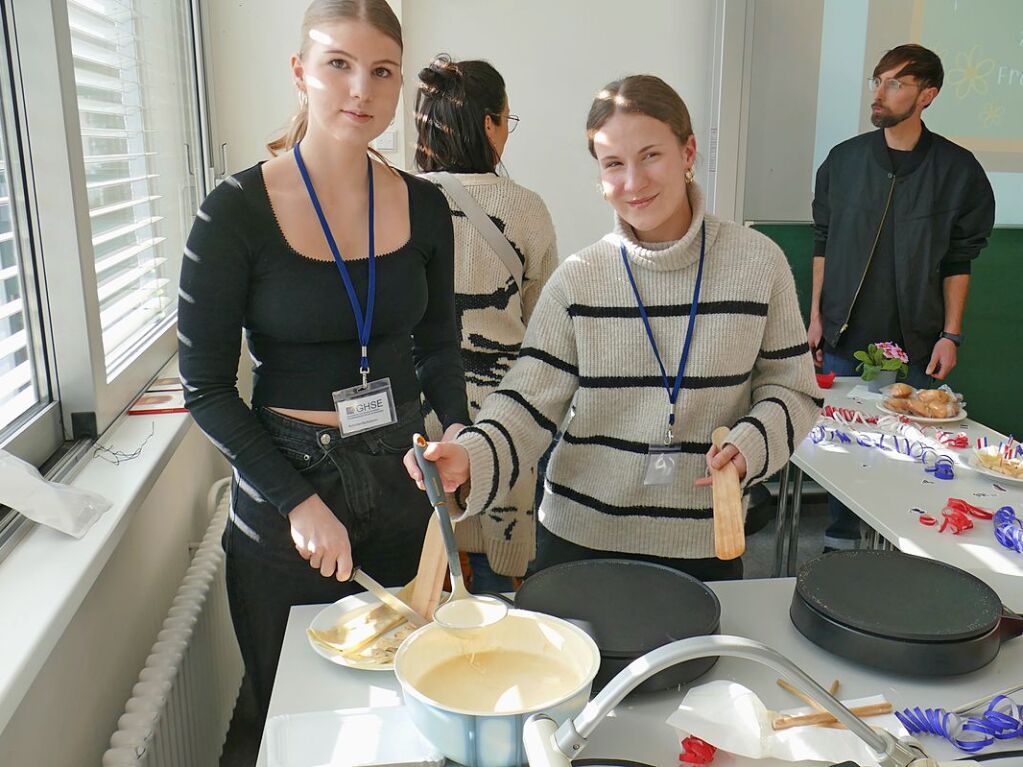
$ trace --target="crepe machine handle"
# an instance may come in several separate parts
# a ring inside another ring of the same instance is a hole
[[[1020,636],[1023,632],[1023,615],[1011,610],[1003,605],[1001,618],[999,624],[999,637],[1002,642]]]

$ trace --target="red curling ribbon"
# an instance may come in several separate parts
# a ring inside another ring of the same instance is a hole
[[[973,523],[966,510],[962,508],[961,504],[969,505],[962,501],[958,504],[953,505],[951,501],[957,501],[960,499],[949,499],[950,504],[945,507],[942,511],[944,520],[938,532],[944,532],[946,528],[951,528],[953,534],[958,535],[967,530],[972,529]],[[983,512],[982,508],[977,510]]]
[[[991,520],[993,516],[993,512],[971,504],[962,499],[954,498],[948,498],[946,504],[946,510],[950,510],[966,516],[971,516],[978,519],[985,520]]]
[[[688,764],[699,765],[709,764],[713,759],[716,752],[716,747],[697,737],[690,735],[680,742],[684,750],[679,756],[680,761]]]
[[[919,517],[920,523],[926,526],[932,526],[936,525],[937,521],[933,516],[927,515],[923,515]]]
[[[836,415],[848,423],[852,424],[857,422],[869,424],[877,424],[877,416],[868,416],[857,410],[846,408],[837,408],[831,405],[825,405],[821,411],[822,415],[828,418],[834,418]]]
[[[954,433],[946,431],[938,431],[936,437],[939,443],[947,447],[961,449],[969,446],[969,438],[965,432]]]

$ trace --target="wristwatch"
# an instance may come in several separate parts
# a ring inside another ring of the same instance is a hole
[[[943,331],[940,335],[940,338],[947,339],[953,342],[957,348],[961,346],[963,339],[963,334],[956,334]]]

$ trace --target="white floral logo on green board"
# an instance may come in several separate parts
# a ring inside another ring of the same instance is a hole
[[[981,53],[978,46],[973,46],[968,53],[960,52],[956,55],[956,67],[949,72],[950,85],[955,86],[955,91],[957,99],[964,99],[973,92],[984,94],[988,92],[989,85],[988,78],[992,73],[995,67],[995,61],[990,58],[981,58]]]

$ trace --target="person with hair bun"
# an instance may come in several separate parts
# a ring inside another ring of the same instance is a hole
[[[465,516],[488,513],[502,503],[515,468],[537,459],[575,400],[575,411],[550,459],[539,517],[536,570],[569,561],[620,556],[669,566],[704,580],[742,578],[742,561],[716,559],[709,468],[734,464],[745,491],[780,470],[813,423],[822,404],[790,268],[782,250],[762,234],[710,214],[693,172],[697,146],[687,107],[675,91],[657,76],[636,75],[608,84],[594,99],[587,121],[588,146],[598,165],[603,196],[615,211],[614,231],[563,262],[548,282],[535,309],[515,366],[484,404],[475,421],[452,441],[430,443],[425,457],[435,461],[448,491],[470,480]],[[711,432],[721,425],[730,427],[722,451],[711,446]],[[410,453],[404,461],[411,477],[421,485],[422,475]]]
[[[445,187],[451,211],[455,248],[455,296],[470,412],[474,417],[487,396],[496,389],[517,358],[527,326],[542,289],[557,264],[555,234],[550,215],[541,197],[497,172],[508,137],[519,119],[510,114],[504,79],[490,63],[480,60],[455,61],[441,54],[420,71],[415,113],[418,132],[414,159],[423,176]],[[516,479],[505,499],[488,514],[472,516],[455,527],[460,550],[468,552],[472,591],[510,591],[535,554],[535,528],[536,460],[519,465]],[[478,226],[488,227],[511,265],[510,269]],[[441,424],[430,415],[426,422],[431,437],[441,435]],[[489,219],[475,221],[473,215]]]
[[[179,361],[189,413],[233,465],[230,518],[224,536],[232,618],[260,717],[265,717],[290,606],[334,601],[362,589],[348,581],[355,563],[386,586],[403,585],[414,577],[432,507],[405,479],[401,457],[415,433],[424,430],[421,397],[425,397],[445,428],[469,422],[454,310],[452,228],[445,198],[432,184],[388,167],[368,146],[393,119],[401,90],[401,26],[386,0],[314,0],[304,15],[300,48],[290,64],[301,107],[287,134],[269,147],[276,156],[229,177],[201,205],[187,243],[179,291]],[[243,403],[235,384],[243,328],[253,363],[252,408]]]

